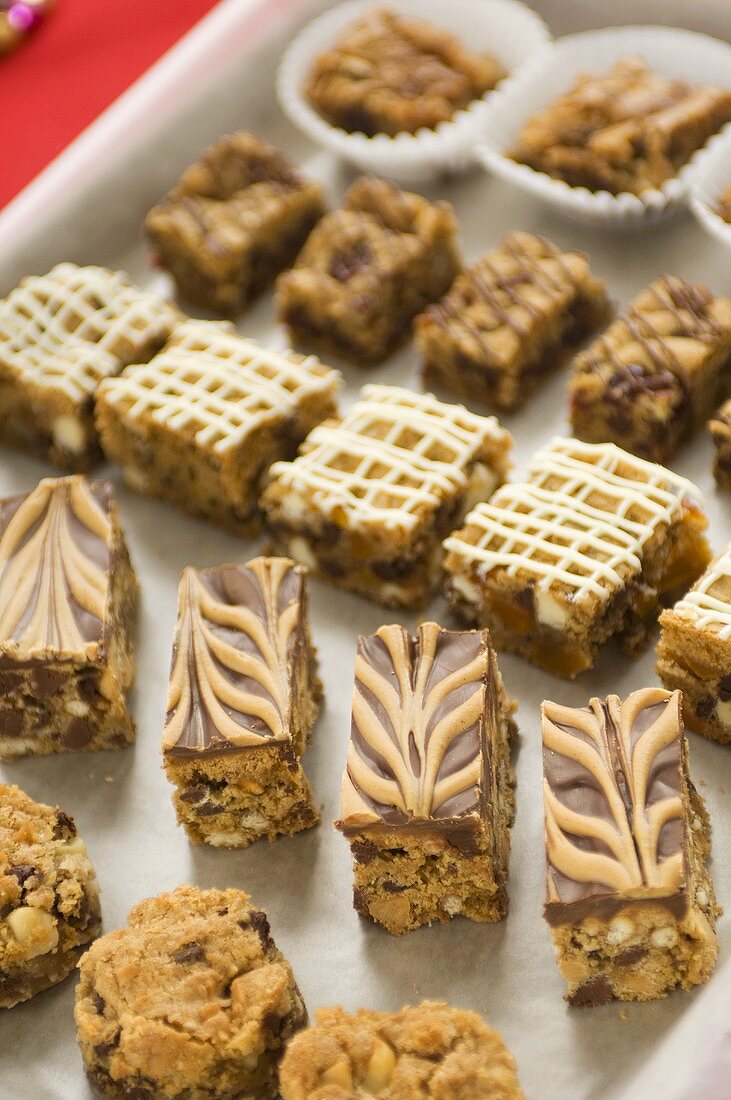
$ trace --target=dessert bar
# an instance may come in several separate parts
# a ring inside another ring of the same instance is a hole
[[[645,1001],[664,996],[676,987],[687,989],[710,978],[718,951],[714,922],[719,911],[707,867],[710,849],[710,826],[705,807],[688,775],[687,750],[681,714],[681,693],[649,688],[634,692],[623,701],[613,695],[604,700],[593,698],[587,708],[572,708],[552,702],[543,703],[544,789],[547,864],[546,919],[551,928],[558,965],[568,987],[566,998],[571,1005],[592,1006],[616,999]]]
[[[175,789],[174,800],[178,817],[193,842],[228,847],[246,847],[258,839],[290,835],[317,824],[320,817],[301,764],[322,695],[307,619],[305,569],[286,559],[257,557],[244,565],[231,564],[198,571],[189,567],[182,573],[163,743],[165,770]]]
[[[414,330],[425,380],[442,385],[453,393],[504,410],[514,410],[523,404],[535,386],[610,315],[605,286],[591,274],[586,258],[578,252],[563,252],[543,237],[516,231],[457,278],[445,296],[415,319]]]
[[[411,321],[418,312],[445,293],[460,268],[457,224],[451,205],[443,201],[432,204],[383,180],[363,176],[350,186],[341,209],[327,214],[311,234],[293,269],[279,277],[277,291],[279,319],[287,326],[294,342],[316,347],[361,365],[379,362],[408,337]]]
[[[10,1008],[59,983],[71,973],[86,946],[99,933],[101,920],[98,886],[95,873],[84,843],[78,836],[73,819],[59,809],[35,802],[17,787],[0,784],[0,900],[3,914],[0,935],[0,1008]]]
[[[122,748],[134,739],[134,726],[124,699],[134,680],[134,634],[137,598],[137,584],[118,516],[111,485],[105,482],[88,482],[78,474],[60,479],[43,479],[32,492],[0,501],[0,759],[87,749],[94,750]]]
[[[713,740],[731,743],[731,545],[711,563],[703,575],[683,598],[660,616],[661,634],[658,646],[657,672],[668,689],[682,690],[685,721],[690,728]]]
[[[101,379],[118,374],[127,363],[145,361],[163,345],[180,314],[159,296],[138,289],[124,273],[63,262],[43,276],[29,276],[0,303],[0,440],[69,469],[83,472],[101,457],[93,417],[95,391]]]
[[[200,161],[189,167],[165,198],[148,213],[145,231],[155,250],[157,262],[169,270],[184,301],[226,316],[235,316],[272,283],[277,274],[292,263],[313,226],[325,211],[321,185],[302,177],[289,158],[251,133],[240,132],[222,137],[204,153]]]
[[[445,541],[448,600],[462,622],[490,627],[495,647],[520,654],[538,666],[569,679],[592,666],[602,645],[615,638],[629,654],[644,649],[661,604],[688,588],[706,566],[711,556],[704,533],[707,522],[697,503],[701,494],[692,484],[660,466],[647,463],[610,444],[596,445],[558,438],[533,458],[524,483],[503,485],[488,502],[479,504],[467,517],[463,528]]]
[[[715,211],[726,223],[731,223],[731,187],[727,187],[721,195]]]
[[[667,462],[683,442],[706,421],[731,386],[731,297],[715,298],[704,284],[691,284],[675,277],[663,276],[638,295],[624,315],[575,360],[570,388],[570,413],[574,434],[589,442],[613,442],[650,461]]]
[[[395,387],[368,385],[341,421],[328,421],[311,432],[294,462],[275,464],[261,502],[276,549],[307,565],[328,581],[387,606],[420,607],[428,601],[439,581],[442,559],[441,540],[461,519],[475,501],[485,499],[506,476],[512,439],[495,419],[476,416],[460,406],[443,404],[430,395],[421,395]]]
[[[731,489],[731,400],[725,402],[715,415],[710,421],[708,426],[715,449],[714,465],[713,470],[716,481],[720,488]]]
[[[501,1037],[474,1012],[453,1008],[444,1003],[426,1001],[417,1006],[406,1006],[396,1013],[363,1010],[350,1014],[339,1006],[317,1009],[315,1025],[298,1033],[289,1044],[281,1065],[281,1089],[283,1100],[351,1100],[369,1097],[391,1100],[525,1100],[516,1076],[515,1060],[505,1046]]]
[[[288,1039],[307,1023],[307,1013],[289,964],[272,940],[266,914],[254,908],[247,894],[237,889],[202,889],[182,885],[170,893],[142,901],[129,913],[128,926],[106,934],[95,942],[79,964],[80,975],[75,1004],[77,1035],[88,1079],[98,1095],[115,1100],[274,1100],[278,1095],[278,1064]]]
[[[507,74],[499,60],[491,54],[474,52],[443,27],[384,8],[376,8],[347,26],[333,47],[316,59],[305,83],[304,94],[315,110],[331,124],[349,132],[359,132],[371,137],[379,133],[394,135],[403,131],[414,133],[423,128],[434,129],[492,89]]]
[[[336,824],[349,840],[354,862],[356,910],[398,935],[428,923],[448,921],[459,914],[480,921],[497,921],[506,916],[508,859],[514,806],[510,742],[515,733],[512,701],[507,697],[487,631],[448,632],[433,622],[424,622],[413,637],[400,625],[383,626],[373,635],[360,637],[356,662],[352,725],[347,768],[342,780],[340,820]]]
[[[663,186],[731,117],[731,91],[724,88],[692,83],[654,73],[641,58],[618,59],[610,71],[599,75],[580,75],[567,93],[525,122],[511,157],[519,162],[574,186],[617,194],[625,191],[638,195]]]
[[[339,375],[312,357],[272,350],[237,335],[229,324],[192,320],[179,325],[164,349],[147,364],[135,365],[100,387],[97,408],[98,425],[106,456],[120,464],[126,483],[134,490],[167,500],[246,537],[260,532],[259,496],[263,477],[274,460],[294,457],[299,443],[318,422],[335,414]]]

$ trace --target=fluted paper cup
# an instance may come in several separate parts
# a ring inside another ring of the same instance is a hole
[[[713,139],[697,158],[689,175],[689,200],[691,209],[698,222],[713,236],[731,248],[731,224],[727,223],[717,212],[722,195],[731,185],[731,127],[728,127]]]

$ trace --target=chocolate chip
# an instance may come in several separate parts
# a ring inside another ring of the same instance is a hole
[[[270,925],[266,915],[263,911],[252,910],[249,914],[248,919],[237,922],[242,929],[255,931],[259,936],[263,946],[268,947],[271,942]]]
[[[370,246],[364,240],[355,243],[348,249],[333,256],[329,266],[329,274],[338,281],[346,282],[354,275],[372,262],[373,256]]]
[[[91,740],[95,731],[94,724],[83,718],[74,718],[67,726],[63,736],[63,741],[65,745],[72,749],[81,749],[87,746]]]
[[[344,577],[347,571],[345,567],[342,563],[320,557],[318,564],[321,571],[324,575],[329,576],[335,579],[340,579]]]
[[[95,991],[91,994],[90,998],[95,1010],[99,1015],[103,1015],[105,1010],[106,1004],[105,999]]]
[[[64,684],[68,675],[57,669],[39,667],[33,671],[33,682],[34,688],[38,696],[42,698],[49,698],[57,694]]]
[[[716,702],[713,697],[709,696],[703,698],[696,704],[695,709],[697,716],[701,718],[708,718],[715,712]]]
[[[173,961],[180,964],[186,964],[198,962],[205,959],[205,952],[203,947],[198,941],[191,941],[181,946],[172,956]]]
[[[206,802],[194,809],[197,816],[202,817],[214,816],[220,813],[224,812],[224,807],[218,803],[210,802]]]
[[[387,581],[396,581],[404,579],[411,575],[415,566],[415,562],[414,558],[398,557],[389,561],[373,562],[371,565],[371,571],[380,578]]]
[[[629,947],[619,953],[614,960],[617,965],[632,965],[644,959],[648,954],[648,948],[638,944]]]
[[[7,671],[5,672],[0,672],[0,697],[10,694],[20,689],[23,683],[23,677],[20,672]]]
[[[23,732],[24,722],[23,712],[18,709],[14,710],[0,711],[0,735],[11,738],[19,736]]]
[[[382,887],[384,891],[393,894],[403,892],[407,887],[404,885],[400,885],[386,880],[382,883]]]
[[[719,684],[719,697],[720,701],[725,702],[731,700],[731,673],[722,678]]]
[[[208,792],[208,788],[201,783],[196,785],[187,787],[182,790],[179,795],[180,800],[187,803],[196,803],[202,801],[206,796]]]
[[[53,833],[54,839],[69,839],[76,836],[77,831],[74,819],[61,810],[56,810],[56,823],[54,827]]]
[[[285,1019],[277,1014],[275,1013],[267,1013],[263,1016],[262,1023],[264,1028],[265,1028],[275,1037],[280,1035]]]
[[[103,697],[99,689],[98,677],[91,675],[79,677],[76,685],[79,698],[90,705],[96,706]]]
[[[369,908],[363,892],[360,887],[355,887],[353,891],[353,905],[356,911],[362,915],[368,915],[369,911]]]
[[[105,1057],[114,1051],[119,1045],[119,1031],[113,1039],[96,1045],[93,1047],[95,1054],[99,1057]],[[125,1093],[125,1097],[132,1094]]]
[[[573,1006],[593,1006],[607,1003],[613,999],[612,987],[606,975],[602,974],[593,977],[584,982],[571,994],[567,996],[567,1002]]]
[[[355,861],[361,864],[367,864],[377,857],[378,851],[376,845],[369,841],[354,841],[351,845],[351,852]]]
[[[530,612],[533,613],[534,609],[534,594],[533,587],[529,585],[513,593],[512,597],[517,605]]]

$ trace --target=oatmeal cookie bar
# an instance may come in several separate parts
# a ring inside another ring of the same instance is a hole
[[[453,393],[504,410],[513,410],[521,406],[540,381],[609,316],[610,309],[604,284],[592,276],[586,258],[578,252],[563,252],[544,237],[516,231],[457,278],[446,295],[414,320],[415,341],[421,356],[424,381],[441,384]]]
[[[615,193],[628,192],[640,195],[647,190],[659,189],[731,118],[731,90],[709,85],[694,85],[653,72],[641,58],[619,59],[609,72],[599,75],[586,74],[579,77],[567,93],[528,120],[511,155],[517,161],[575,186]]]
[[[292,458],[307,433],[321,421],[336,414],[336,395],[341,381],[337,372],[321,364],[315,357],[275,351],[239,336],[229,324],[192,320],[179,325],[164,349],[148,363],[132,366],[100,387],[97,404],[97,420],[105,454],[121,466],[125,480],[132,489],[169,501],[191,513],[201,515],[238,534],[251,538],[260,532],[261,520],[258,504],[262,478],[274,460]]]
[[[133,741],[135,729],[124,699],[134,680],[134,629],[136,617],[137,585],[110,485],[75,475],[60,479],[43,479],[31,493],[0,501],[0,759],[72,751],[122,748]]]
[[[513,779],[509,744],[514,735],[513,702],[507,697],[487,631],[452,632],[426,621],[413,636],[400,625],[382,626],[374,635],[360,637],[355,672],[352,725],[347,768],[342,782],[339,828],[349,840],[354,861],[356,910],[398,935],[428,923],[448,921],[459,914],[478,921],[502,920],[508,909],[507,881],[510,832],[514,814]]]
[[[206,570],[185,569],[180,582],[178,612],[163,742],[165,770],[175,789],[174,800],[178,817],[193,842],[228,847],[246,847],[258,839],[290,835],[319,823],[319,814],[301,763],[319,707],[322,692],[307,620],[305,569],[287,559],[258,557],[243,565],[229,564]]]
[[[138,289],[124,273],[63,262],[43,276],[29,276],[0,303],[0,440],[68,469],[84,472],[101,457],[93,416],[95,390],[102,379],[118,374],[127,363],[145,361],[165,342],[180,314],[159,296]]]
[[[451,205],[443,201],[432,204],[383,180],[363,176],[350,186],[341,209],[328,214],[313,231],[292,270],[282,274],[277,283],[278,314],[294,341],[307,346],[316,346],[361,366],[381,361],[408,337],[412,317],[447,291],[460,267],[457,224]]]
[[[714,297],[704,284],[691,284],[675,277],[663,276],[638,295],[625,314],[575,360],[570,388],[570,417],[575,435],[589,442],[613,442],[650,461],[667,462],[683,442],[706,421],[731,384],[731,297]]]
[[[281,1068],[281,1089],[283,1100],[362,1100],[368,1097],[393,1100],[525,1100],[517,1078],[515,1061],[498,1034],[474,1012],[453,1008],[441,1002],[426,1001],[391,1013],[360,1010],[352,1015],[339,1006],[318,1009],[314,1026],[300,1032],[289,1044]]]
[[[275,463],[261,502],[277,550],[307,565],[324,579],[387,606],[417,608],[428,602],[440,579],[442,560],[441,540],[477,500],[485,499],[506,476],[512,439],[494,418],[479,417],[458,406],[441,403],[431,395],[420,395],[395,387],[368,385],[342,420],[326,422],[310,433],[294,463]]]
[[[394,135],[403,131],[414,133],[423,128],[434,129],[492,89],[507,74],[499,60],[491,54],[474,52],[443,27],[384,8],[369,11],[344,29],[334,46],[315,60],[304,85],[304,94],[314,109],[331,124],[349,132],[360,132],[370,136],[380,133]]]
[[[573,1005],[595,1005],[614,999],[644,1001],[662,997],[678,986],[686,989],[708,980],[716,962],[718,946],[714,927],[718,909],[707,866],[710,850],[710,826],[705,807],[688,775],[686,742],[681,715],[681,693],[651,688],[634,692],[623,701],[616,696],[592,700],[587,708],[573,708],[550,702],[543,703],[544,787],[547,863],[546,919],[551,928],[558,965],[569,987],[565,998]]]
[[[276,275],[292,263],[313,226],[325,211],[321,185],[302,177],[288,157],[251,133],[239,132],[219,138],[185,173],[163,200],[148,213],[145,226],[159,263],[170,271],[182,300],[227,316],[235,316],[272,283]]]
[[[84,843],[78,836],[73,819],[59,809],[36,803],[17,787],[0,784],[0,907],[3,915],[0,924],[0,1007],[10,1008],[59,983],[71,973],[87,944],[99,934],[101,921],[99,891],[95,873]]]
[[[697,503],[701,495],[693,485],[663,467],[647,463],[610,444],[596,445],[558,438],[533,458],[525,483],[503,485],[488,502],[479,504],[467,517],[463,528],[445,540],[448,599],[461,622],[489,626],[495,647],[517,653],[546,670],[570,679],[593,665],[602,645],[615,638],[629,654],[640,652],[647,643],[660,606],[688,588],[708,564],[710,553],[704,532],[707,522]]]
[[[661,634],[658,646],[657,672],[668,689],[682,690],[684,718],[690,728],[713,740],[725,743],[731,743],[731,545],[716,558],[688,593],[671,608],[664,611],[660,618]]]
[[[731,489],[731,400],[725,402],[708,424],[709,429],[715,448],[715,454],[713,472],[717,483],[720,488]]]
[[[236,889],[218,890],[181,886],[172,892],[141,902],[130,911],[128,926],[99,938],[80,962],[75,1011],[78,1041],[89,1080],[99,1095],[117,1100],[274,1100],[278,1095],[278,1064],[287,1040],[307,1023],[307,1013],[289,965],[272,940],[265,912],[254,909],[248,894]]]

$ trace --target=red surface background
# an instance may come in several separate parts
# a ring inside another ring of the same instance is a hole
[[[0,207],[4,206],[94,119],[216,4],[214,0],[57,0],[54,8],[45,21],[16,52],[0,60]]]

